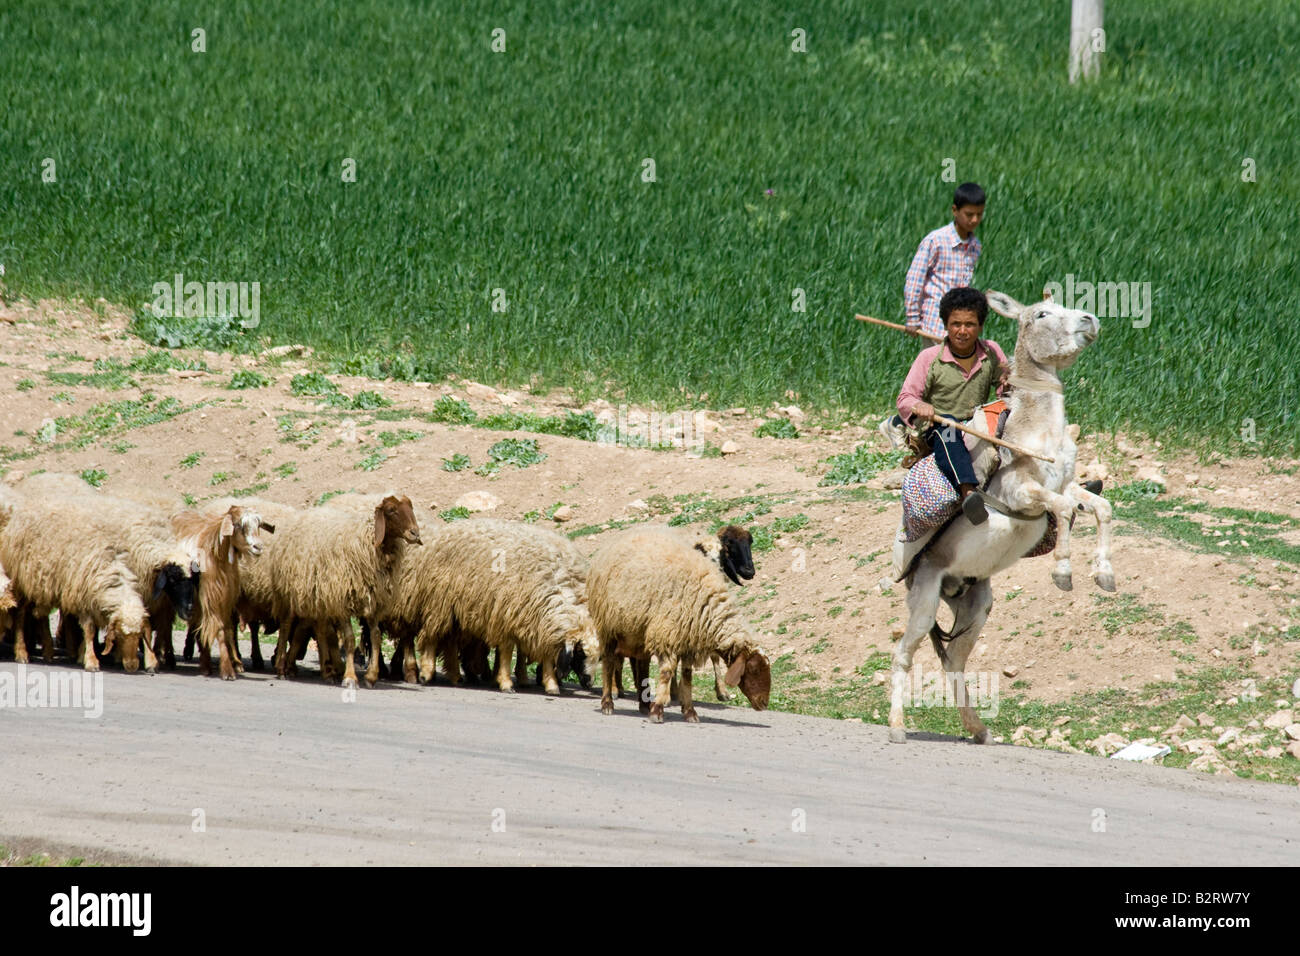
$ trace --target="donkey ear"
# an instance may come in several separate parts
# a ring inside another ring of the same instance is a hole
[[[746,655],[741,654],[731,663],[726,672],[723,679],[725,685],[733,687],[738,685],[745,669],[746,661]]]
[[[993,290],[987,290],[985,295],[989,305],[994,311],[1005,317],[1017,319],[1025,307],[1013,298],[1003,293]]]
[[[231,515],[228,513],[223,516],[219,533],[222,539],[230,537],[234,531],[234,523]]]
[[[386,522],[384,514],[383,506],[382,504],[375,509],[375,520],[374,547],[379,549],[382,545],[385,537],[386,527]]]

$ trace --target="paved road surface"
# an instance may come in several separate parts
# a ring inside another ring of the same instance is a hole
[[[1291,787],[1007,746],[978,747],[956,739],[914,735],[905,747],[886,743],[886,728],[703,704],[701,725],[685,725],[674,712],[661,727],[644,722],[631,701],[620,701],[615,717],[600,716],[598,696],[577,690],[552,700],[539,693],[394,685],[356,692],[354,703],[314,679],[284,682],[256,674],[232,684],[182,671],[154,676],[105,673],[103,716],[87,720],[78,709],[0,709],[0,844],[40,840],[148,859],[202,864],[749,863],[820,864],[1287,864],[1300,860],[1300,791]],[[204,832],[194,831],[194,810],[203,810]],[[1098,809],[1105,813],[1105,832],[1093,831]],[[33,665],[28,673],[66,670]]]

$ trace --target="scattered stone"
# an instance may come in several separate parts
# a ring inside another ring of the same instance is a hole
[[[21,481],[25,477],[25,473],[20,470],[12,470],[3,477],[7,484],[15,484]]]
[[[1260,729],[1262,726],[1258,720],[1252,719],[1246,724],[1247,728],[1254,729]]]
[[[564,522],[569,520],[574,516],[574,511],[572,507],[568,505],[563,505],[556,509],[551,518],[556,522]]]
[[[1291,741],[1300,741],[1300,723],[1292,723],[1283,728],[1283,732]]]
[[[625,510],[634,513],[641,514],[649,511],[649,504],[642,499],[637,499],[625,505]]]
[[[1020,672],[1019,667],[1012,665],[1003,668],[1002,674],[1009,678],[1015,678]]]
[[[454,507],[463,507],[472,512],[490,511],[496,509],[500,504],[499,496],[487,491],[473,491],[461,495],[454,503]]]
[[[1197,757],[1188,765],[1189,769],[1202,772],[1216,773],[1223,767],[1222,758],[1217,751],[1212,750]]]
[[[260,354],[263,358],[272,358],[285,357],[291,355],[299,355],[307,357],[313,354],[313,349],[307,346],[300,344],[287,345],[277,346],[263,350]]]
[[[466,381],[463,386],[466,393],[470,397],[485,401],[500,401],[500,393],[493,387],[479,383],[470,381]]]
[[[878,476],[876,479],[881,489],[890,490],[894,490],[901,489],[908,470],[900,468]]]
[[[722,430],[722,425],[708,417],[706,412],[699,411],[694,414],[694,426],[697,433],[704,434],[711,434],[716,433]]]
[[[1060,727],[1068,723],[1073,719],[1067,715],[1056,718],[1053,722],[1053,727]]]
[[[415,388],[420,389],[432,389],[432,383],[423,381],[415,381],[410,384]]]
[[[1241,734],[1240,728],[1230,727],[1223,730],[1216,742],[1220,746],[1230,742],[1237,741]]]
[[[166,371],[171,376],[180,379],[190,379],[202,377],[208,374],[206,371],[199,369],[181,369],[171,368]]]
[[[1145,466],[1138,469],[1135,476],[1135,480],[1140,481],[1149,481],[1159,485],[1162,492],[1166,489],[1167,485],[1166,479],[1160,473],[1157,469],[1151,466]]]
[[[1286,752],[1282,746],[1274,745],[1263,750],[1260,755],[1270,759],[1276,759],[1281,757],[1284,752]]]
[[[1274,701],[1274,707],[1278,709],[1283,709],[1289,707],[1289,701],[1285,699],[1278,699]]]
[[[1292,687],[1291,694],[1293,698],[1300,699],[1300,677],[1295,682]]]
[[[1196,716],[1196,721],[1199,726],[1213,726],[1214,722],[1214,718],[1204,712],[1202,712]]]
[[[1087,746],[1094,749],[1100,756],[1107,757],[1125,746],[1127,742],[1123,735],[1113,732],[1086,742]]]
[[[736,407],[728,410],[728,414],[734,417],[742,417],[747,415],[747,409],[743,407]]]
[[[803,421],[806,416],[798,406],[792,405],[782,407],[778,406],[777,410],[779,413],[793,422]]]
[[[1291,710],[1287,709],[1285,710],[1279,710],[1267,717],[1263,722],[1264,728],[1279,730],[1295,722],[1294,716]]]
[[[878,670],[872,675],[871,686],[882,686],[890,683],[891,677],[889,672],[882,670]]]
[[[1193,486],[1199,483],[1199,474],[1185,474],[1184,478],[1185,483]]]
[[[864,723],[861,717],[846,717],[842,718],[842,722]]]
[[[1287,745],[1285,752],[1295,758],[1300,759],[1300,740]]]
[[[734,441],[728,440],[721,445],[720,450],[723,455],[731,455],[739,452],[740,448]]]
[[[1215,742],[1207,738],[1198,738],[1192,740],[1184,741],[1178,744],[1178,749],[1184,752],[1196,754],[1201,754],[1213,752],[1216,746]]]

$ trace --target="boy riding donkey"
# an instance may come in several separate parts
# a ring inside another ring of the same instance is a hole
[[[978,408],[987,402],[991,390],[996,389],[999,397],[1006,391],[1010,365],[1001,347],[992,340],[979,338],[988,310],[987,298],[977,289],[960,286],[943,294],[938,311],[946,333],[945,341],[924,350],[915,359],[905,379],[896,404],[900,419],[907,424],[930,423],[937,415],[961,422],[971,419]],[[921,438],[934,454],[934,463],[961,499],[961,510],[973,524],[980,525],[988,518],[962,432],[952,427],[932,424]],[[892,427],[885,433],[894,441]]]

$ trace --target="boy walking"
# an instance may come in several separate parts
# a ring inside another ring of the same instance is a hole
[[[1004,391],[1010,366],[1001,347],[994,341],[979,338],[988,310],[987,299],[978,289],[961,287],[946,292],[937,307],[946,332],[946,341],[923,350],[914,361],[895,404],[900,417],[906,423],[931,422],[937,414],[960,422],[972,418],[977,407],[987,402],[990,390]],[[977,489],[977,480],[960,430],[932,425],[923,436],[934,454],[937,467],[961,497],[961,509],[974,525],[987,521],[987,511]]]
[[[953,221],[925,236],[906,274],[904,296],[906,328],[943,336],[944,330],[939,311],[939,302],[949,289],[971,285],[974,271],[983,247],[973,234],[983,218],[986,200],[985,192],[977,183],[962,183],[955,191],[952,209]]]

